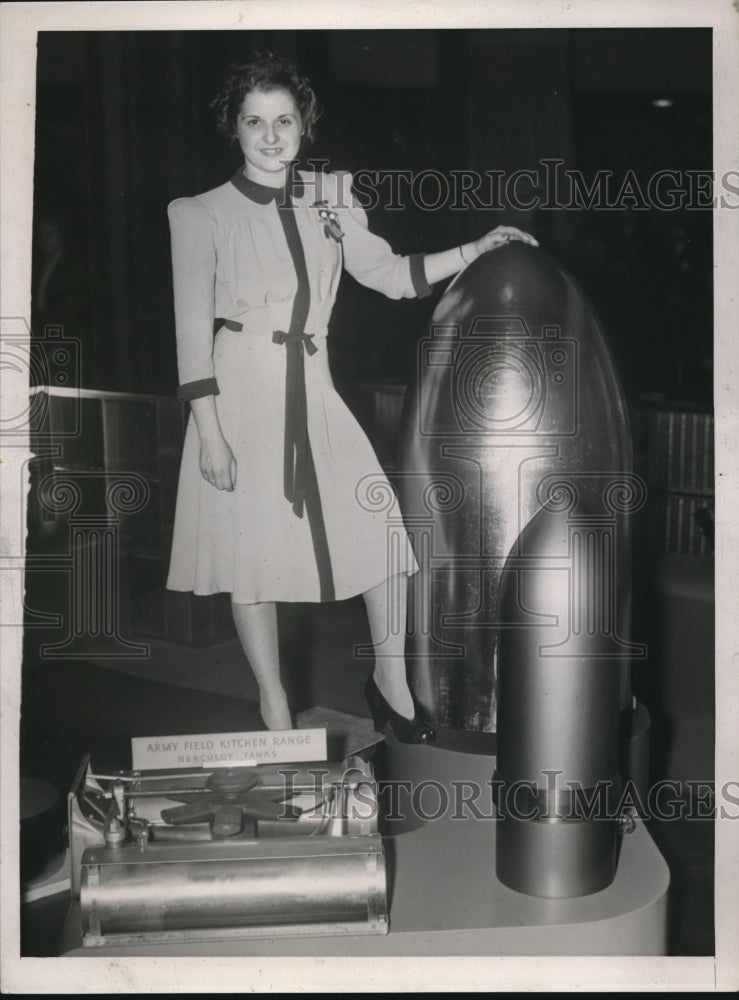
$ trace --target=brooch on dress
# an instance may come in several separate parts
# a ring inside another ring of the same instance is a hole
[[[324,234],[326,238],[332,237],[336,242],[340,242],[344,234],[339,224],[336,212],[329,208],[327,201],[322,200],[314,203],[311,208],[317,208],[319,217],[323,223]]]

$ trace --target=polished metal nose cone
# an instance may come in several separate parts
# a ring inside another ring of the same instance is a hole
[[[572,805],[569,782],[586,790],[610,781],[609,804],[618,787],[619,715],[630,699],[628,680],[631,582],[629,517],[645,500],[640,483],[631,473],[632,453],[626,405],[609,347],[594,310],[573,278],[546,252],[518,241],[485,254],[452,281],[418,344],[417,365],[404,410],[398,479],[403,513],[421,569],[411,581],[408,652],[414,693],[429,721],[440,726],[498,734],[497,772],[504,789],[519,782],[533,788],[533,803],[546,809],[529,822],[508,808],[498,849],[499,878],[520,891],[558,896],[579,895],[606,885],[614,876],[616,816],[603,826],[561,825],[552,805]],[[584,861],[572,865],[572,852]]]

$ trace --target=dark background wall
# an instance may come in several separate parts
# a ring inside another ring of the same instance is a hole
[[[177,383],[166,206],[170,200],[221,184],[239,164],[239,155],[216,135],[209,106],[228,64],[252,50],[269,49],[295,59],[314,84],[325,109],[310,156],[329,161],[330,169],[439,171],[535,168],[543,158],[557,158],[590,176],[599,169],[631,170],[645,182],[657,170],[711,169],[711,29],[483,30],[479,31],[59,32],[39,34],[34,215],[59,218],[84,299],[64,327],[82,340],[82,384],[89,388],[172,394]],[[573,270],[599,309],[629,395],[656,393],[710,403],[712,327],[711,299],[712,235],[710,211],[615,210],[461,211],[450,207],[396,211],[380,205],[370,213],[370,226],[403,252],[441,249],[476,236],[503,221],[525,226]],[[385,378],[403,381],[432,304],[427,301],[389,302],[345,277],[331,326],[331,362],[338,382]],[[671,99],[671,107],[654,107],[657,98]]]

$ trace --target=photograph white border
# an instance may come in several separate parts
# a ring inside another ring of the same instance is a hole
[[[19,957],[18,789],[21,629],[0,627],[1,652],[2,742],[0,749],[0,801],[2,808],[0,906],[2,991],[19,993],[298,992],[589,990],[726,990],[739,988],[739,968],[736,887],[739,883],[739,823],[728,819],[716,821],[716,958],[559,957],[326,958],[36,959]],[[350,4],[342,0],[220,0],[182,3],[3,3],[0,7],[0,311],[5,332],[8,318],[27,316],[29,303],[33,190],[36,33],[42,31],[202,30],[383,28],[712,27],[714,40],[714,168],[716,176],[739,165],[739,4],[726,0],[568,0],[509,0],[505,3],[418,1],[407,6],[388,0]],[[715,210],[716,612],[716,676],[717,680],[716,785],[739,778],[738,712],[739,628],[737,519],[739,424],[736,402],[739,320],[739,211]],[[28,403],[24,373],[2,369],[2,428]],[[2,557],[25,520],[24,499],[12,490],[1,498]],[[2,624],[22,620],[22,573],[2,571]],[[17,447],[3,449],[0,476],[10,483],[29,453],[21,438]]]

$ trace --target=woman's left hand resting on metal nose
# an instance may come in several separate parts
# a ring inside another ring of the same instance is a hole
[[[472,253],[467,255],[467,246],[463,247],[465,257],[470,262],[483,253],[496,248],[510,241],[518,240],[538,247],[538,241],[531,235],[515,227],[509,226],[498,226],[468,246],[472,246]]]
[[[437,253],[427,254],[424,258],[424,267],[428,283],[432,285],[460,271],[484,253],[514,241],[521,241],[537,247],[539,242],[528,233],[511,226],[499,226],[474,241]]]

